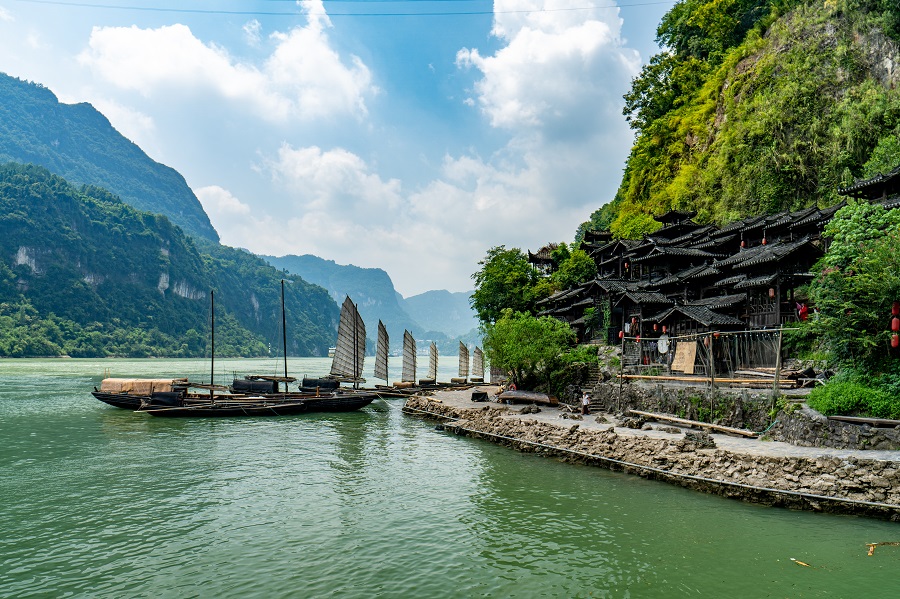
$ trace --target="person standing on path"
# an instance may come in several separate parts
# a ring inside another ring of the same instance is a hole
[[[586,415],[590,414],[590,398],[589,394],[585,391],[582,397],[582,415]]]

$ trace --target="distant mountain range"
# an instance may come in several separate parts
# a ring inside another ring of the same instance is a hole
[[[338,303],[347,295],[357,304],[367,327],[368,337],[374,338],[378,319],[382,320],[390,336],[392,347],[396,348],[400,346],[404,329],[408,330],[418,339],[438,342],[443,351],[456,351],[457,339],[467,344],[480,343],[477,333],[477,320],[468,302],[469,293],[451,293],[447,291],[431,291],[405,299],[396,291],[388,274],[382,269],[343,265],[311,255],[289,255],[280,257],[263,256],[270,264],[325,288]]]
[[[444,333],[452,337],[466,335],[479,326],[476,315],[470,304],[470,297],[473,292],[458,292],[452,293],[446,290],[434,290],[406,298],[401,304],[412,319],[429,329]]]
[[[422,341],[437,341],[443,353],[455,353],[458,338],[469,344],[480,342],[466,295],[432,291],[404,301],[384,270],[341,265],[313,256],[258,257],[244,250],[223,246],[201,205],[178,171],[150,159],[141,149],[118,133],[105,117],[88,104],[64,105],[47,88],[0,74],[0,356],[208,356],[209,290],[216,289],[216,355],[263,356],[281,352],[280,279],[286,280],[289,355],[323,356],[335,341],[339,304],[347,294],[357,303],[367,324],[370,343],[375,339],[378,318],[384,321],[397,348],[406,328]]]
[[[214,241],[219,238],[201,204],[180,173],[149,158],[138,146],[121,135],[102,114],[89,104],[62,105],[50,90],[37,83],[30,83],[0,73],[0,162],[30,163],[42,166],[72,183],[93,185],[104,188],[119,196],[124,202],[140,210],[164,215],[190,234]]]

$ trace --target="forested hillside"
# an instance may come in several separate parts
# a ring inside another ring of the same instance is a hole
[[[637,135],[615,200],[595,212],[580,229],[609,227],[618,237],[635,238],[660,226],[651,216],[673,209],[696,209],[700,221],[720,224],[748,215],[836,203],[838,187],[900,165],[900,3],[895,0],[682,0],[661,20],[657,39],[665,49],[645,66],[626,96],[625,112]]]
[[[190,238],[165,217],[136,210],[105,190],[90,186],[78,188],[39,166],[8,164],[0,167],[0,356],[208,356],[209,330],[209,291],[216,288],[216,355],[266,356],[270,350],[281,354],[280,272],[248,252]],[[325,355],[334,338],[339,310],[325,290],[288,275],[286,291],[289,355]]]
[[[120,197],[124,202],[141,210],[165,215],[190,234],[218,241],[218,235],[195,195],[178,172],[149,158],[141,149],[114,129],[106,118],[89,104],[61,105],[52,92],[39,84],[25,82],[0,73],[0,163],[13,162],[38,164],[73,183],[95,185],[109,190]]]

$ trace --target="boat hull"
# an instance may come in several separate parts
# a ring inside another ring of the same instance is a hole
[[[238,403],[231,401],[223,403],[215,403],[168,407],[149,406],[137,411],[160,417],[237,417],[248,416],[252,417],[269,416],[286,416],[304,413],[308,411],[307,400],[291,402],[282,402],[274,401],[268,402]]]

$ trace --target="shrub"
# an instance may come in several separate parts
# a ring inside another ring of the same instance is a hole
[[[900,418],[900,401],[895,401],[890,393],[880,389],[871,387],[856,381],[834,381],[824,386],[814,389],[810,394],[807,401],[808,405],[825,415],[857,415],[884,418]]]

